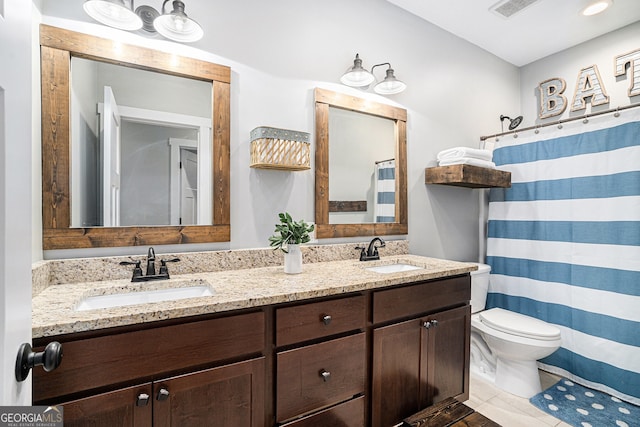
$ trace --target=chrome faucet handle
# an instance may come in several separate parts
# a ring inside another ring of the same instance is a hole
[[[161,260],[161,264],[159,272],[160,275],[166,275],[168,279],[169,277],[169,273],[167,265],[168,262],[178,262],[181,260],[178,258],[172,258],[174,259],[163,260],[165,259]]]
[[[122,261],[118,264],[123,265],[134,265],[133,275],[132,277],[132,281],[136,278],[142,276],[141,261],[137,260],[139,261]]]
[[[365,261],[367,256],[366,247],[362,246],[357,246],[353,249],[358,250],[360,250],[360,261]]]

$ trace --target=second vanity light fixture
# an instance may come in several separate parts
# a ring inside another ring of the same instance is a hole
[[[385,78],[374,86],[374,91],[379,94],[384,95],[391,95],[399,93],[406,89],[406,84],[395,77],[394,71],[391,67],[390,63],[383,63],[377,64],[372,67],[370,72],[363,67],[358,53],[354,60],[354,65],[347,70],[340,79],[341,83],[347,86],[359,88],[365,90],[376,80],[373,71],[376,67],[388,65]]]
[[[105,25],[124,30],[135,31],[141,29],[151,33],[158,33],[171,40],[179,42],[194,42],[201,39],[204,33],[202,27],[195,21],[186,15],[184,2],[177,0],[172,2],[173,10],[166,12],[165,7],[169,0],[165,0],[162,5],[162,15],[151,6],[141,5],[134,10],[133,0],[86,0],[83,6],[86,13],[97,21]]]

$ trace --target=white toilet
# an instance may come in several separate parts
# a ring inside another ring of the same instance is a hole
[[[499,308],[484,310],[488,291],[490,266],[483,264],[477,264],[479,269],[471,272],[471,304],[472,308],[471,327],[471,370],[491,381],[498,387],[517,396],[529,398],[541,391],[537,360],[552,354],[560,347],[561,341],[560,329],[541,320]]]

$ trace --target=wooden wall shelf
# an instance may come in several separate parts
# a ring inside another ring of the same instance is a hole
[[[509,172],[500,170],[460,164],[447,166],[433,167],[425,169],[425,184],[435,184],[448,185],[472,188],[491,188],[496,187],[503,188],[507,188],[511,187],[511,173]]]

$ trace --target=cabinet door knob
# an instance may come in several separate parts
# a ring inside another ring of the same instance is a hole
[[[158,401],[163,401],[168,399],[169,395],[169,391],[165,388],[163,387],[158,391],[157,398]]]
[[[328,325],[330,324],[332,320],[332,316],[330,315],[323,315],[322,319],[322,323],[323,321],[324,325]]]
[[[323,369],[323,370],[320,371],[320,375],[323,379],[324,382],[328,382],[331,376],[331,374],[330,372]]]
[[[437,327],[438,325],[438,321],[436,320],[431,320],[431,322],[432,326]]]
[[[136,405],[137,406],[145,406],[148,404],[149,400],[149,395],[145,393],[141,393],[137,396]]]
[[[432,325],[430,321],[424,321],[422,325],[424,328],[429,329],[430,329]]]

